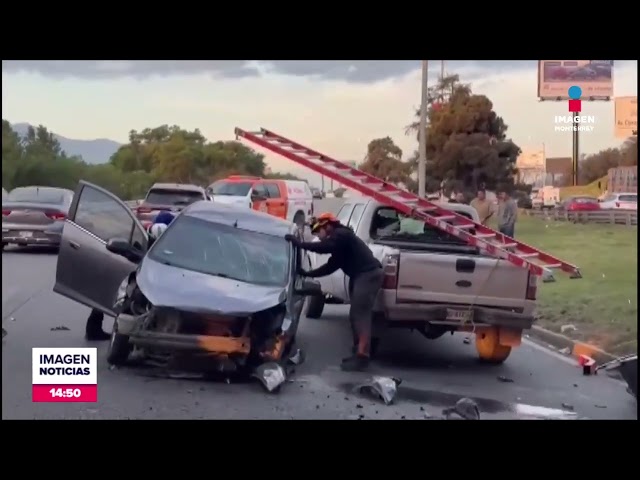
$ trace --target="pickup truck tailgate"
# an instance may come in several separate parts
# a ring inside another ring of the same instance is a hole
[[[528,273],[526,269],[517,267],[504,260],[489,257],[459,254],[410,251],[401,251],[399,265],[396,299],[397,303],[430,303],[473,304],[480,306],[504,308],[522,308],[526,297],[528,282]]]

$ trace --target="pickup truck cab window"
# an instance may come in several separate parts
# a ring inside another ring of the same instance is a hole
[[[354,208],[354,204],[346,204],[342,206],[342,207],[339,211],[336,217],[338,221],[344,225],[347,225],[349,219],[352,212]]]
[[[354,208],[350,218],[347,226],[355,230],[361,218],[364,211],[365,205],[363,204],[356,204]]]
[[[417,242],[433,244],[434,243],[447,244],[466,245],[466,242],[447,233],[434,228],[427,224],[422,220],[415,219],[407,216],[390,207],[381,207],[376,210],[371,224],[370,237],[375,240],[391,240],[395,239],[400,240],[409,240]],[[471,216],[463,212],[457,213],[471,219]]]

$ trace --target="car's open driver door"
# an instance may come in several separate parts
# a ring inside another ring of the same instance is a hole
[[[57,262],[55,292],[111,316],[115,316],[113,308],[118,287],[128,274],[135,269],[136,265],[123,257],[108,251],[105,246],[108,240],[114,238],[128,239],[131,245],[143,252],[147,250],[148,242],[147,234],[129,207],[116,196],[102,188],[81,180],[77,187],[64,228]]]

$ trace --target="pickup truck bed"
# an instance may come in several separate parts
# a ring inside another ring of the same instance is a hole
[[[369,246],[385,268],[385,280],[375,307],[377,327],[409,328],[416,329],[428,338],[435,339],[448,332],[461,331],[475,332],[477,351],[483,360],[500,363],[507,358],[512,348],[519,345],[522,331],[533,326],[537,278],[524,269],[519,268],[506,261],[480,254],[475,247],[471,247],[445,233],[424,225],[422,221],[405,217],[394,209],[367,198],[349,198],[337,214],[341,222],[351,227]],[[348,279],[339,271],[320,280],[325,296],[310,300],[306,316],[314,318],[321,316],[324,303],[349,303]],[[478,221],[477,212],[470,206],[458,204],[443,204],[448,208]],[[327,255],[310,254],[311,266],[315,269],[327,261]]]

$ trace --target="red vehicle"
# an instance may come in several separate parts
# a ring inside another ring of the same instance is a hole
[[[584,196],[577,196],[566,199],[561,203],[560,208],[562,210],[577,212],[582,211],[595,211],[600,210],[600,205],[596,197]]]

